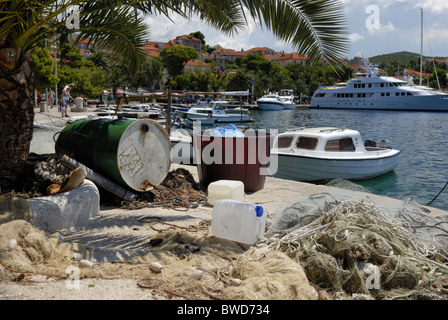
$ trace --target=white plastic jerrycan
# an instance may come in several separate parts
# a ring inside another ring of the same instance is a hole
[[[212,215],[211,232],[216,237],[251,245],[255,243],[259,239],[264,237],[266,222],[266,216],[263,207],[250,203],[229,199],[223,199],[217,201],[214,206]]]
[[[218,200],[225,199],[231,199],[240,201],[244,201],[244,186],[243,182],[239,181],[229,180],[221,180],[214,182],[210,183],[208,187],[208,203],[213,206]]]

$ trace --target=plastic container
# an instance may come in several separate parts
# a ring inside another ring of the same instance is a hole
[[[216,237],[251,245],[264,236],[266,221],[266,216],[263,207],[250,203],[233,200],[225,199],[223,200],[218,200],[214,206],[212,215],[211,232]]]
[[[208,203],[213,206],[218,200],[225,199],[230,199],[240,201],[244,201],[244,186],[243,182],[239,181],[231,180],[220,180],[209,184],[208,189]]]
[[[206,189],[210,183],[221,180],[236,180],[244,182],[245,192],[255,192],[264,188],[265,181],[270,158],[271,140],[271,134],[261,130],[246,130],[243,137],[215,137],[210,135],[210,131],[204,131],[200,133],[193,133],[193,144],[198,173],[199,183]]]

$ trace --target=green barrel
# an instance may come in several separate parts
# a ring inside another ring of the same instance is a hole
[[[58,156],[66,155],[76,160],[98,173],[124,187],[143,192],[148,190],[152,186],[156,186],[164,180],[170,168],[171,163],[170,156],[171,145],[169,137],[164,128],[155,121],[147,119],[139,120],[122,118],[113,120],[109,119],[77,120],[69,124],[60,132],[55,145],[55,151]]]

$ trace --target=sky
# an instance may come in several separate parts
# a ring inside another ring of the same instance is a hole
[[[423,55],[428,56],[441,56],[448,57],[448,0],[341,0],[346,17],[350,50],[344,54],[349,58],[360,56],[368,58],[377,55],[402,51],[420,53],[421,33],[421,9],[423,9],[424,20]],[[150,29],[149,40],[154,41],[166,42],[174,39],[178,36],[198,31],[204,33],[206,43],[211,46],[219,45],[224,48],[239,50],[248,50],[255,47],[268,47],[277,51],[292,52],[296,51],[292,46],[277,39],[269,30],[261,28],[256,22],[250,21],[247,27],[233,36],[229,36],[203,23],[198,19],[187,20],[180,17],[171,16],[172,21],[167,18],[159,16],[150,16],[145,19]]]

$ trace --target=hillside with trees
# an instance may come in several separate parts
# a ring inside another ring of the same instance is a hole
[[[394,76],[399,72],[403,70],[414,71],[420,75],[420,54],[403,51],[404,52],[399,52],[380,55],[369,58],[370,63],[378,64],[380,68],[386,71],[387,75]],[[440,83],[440,89],[448,89],[448,62],[447,57],[431,57],[423,56],[423,84],[438,89]]]

